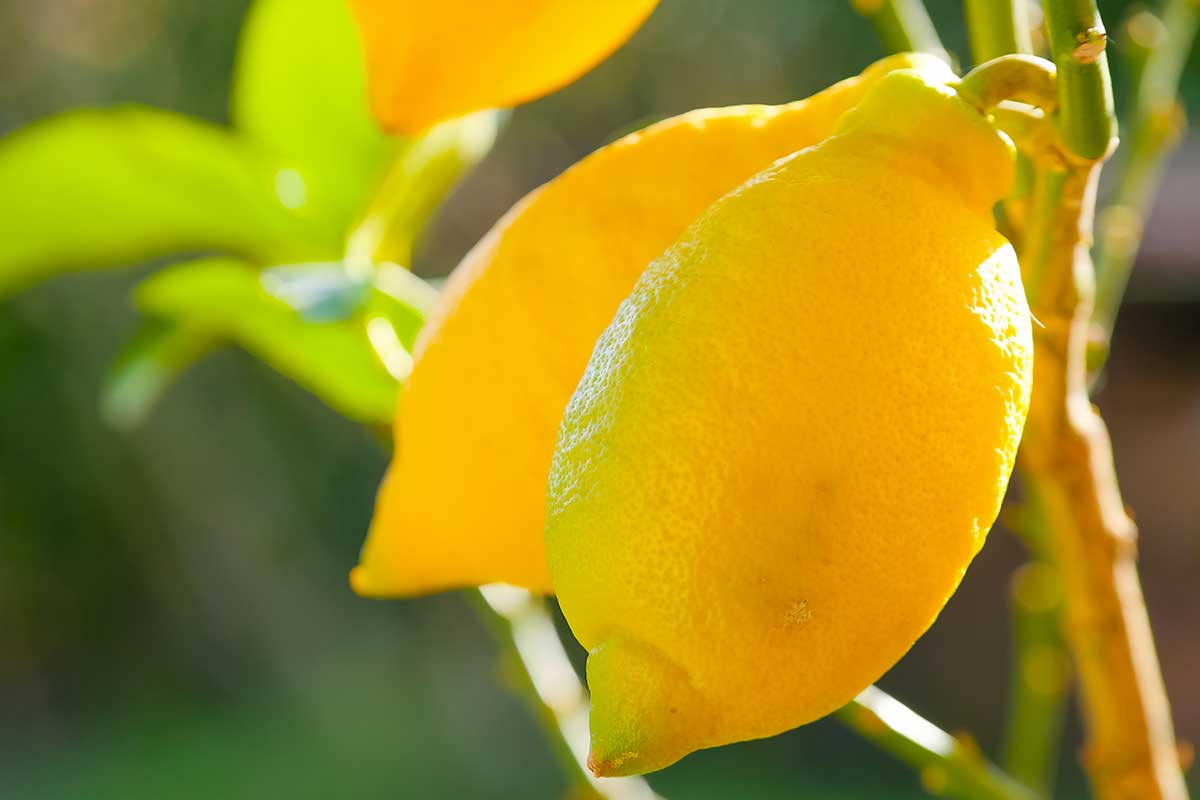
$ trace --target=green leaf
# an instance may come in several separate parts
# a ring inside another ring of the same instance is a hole
[[[303,179],[221,129],[174,114],[136,107],[70,112],[32,125],[0,142],[0,216],[5,232],[0,244],[0,293],[69,270],[113,266],[186,251],[213,251],[259,261],[304,260],[340,255],[344,230],[323,224],[304,208],[290,209],[279,199],[281,194],[296,206],[295,183]]]
[[[113,427],[122,430],[130,430],[141,423],[161,396],[177,377],[219,346],[219,340],[206,331],[164,320],[150,319],[144,321],[136,334],[124,347],[111,368],[101,395],[101,415]]]
[[[361,422],[389,424],[394,414],[398,386],[404,372],[394,377],[373,347],[369,321],[361,312],[331,321],[314,321],[268,289],[274,269],[262,276],[247,264],[229,260],[206,260],[177,265],[159,272],[136,289],[137,304],[147,314],[171,320],[216,337],[232,340],[312,392],[345,416]],[[329,269],[331,265],[303,265],[294,269]]]
[[[243,27],[232,95],[232,116],[236,129],[292,162],[309,178],[309,201],[336,217],[345,229],[362,210],[391,158],[402,148],[404,142],[384,134],[371,117],[368,106],[365,68],[358,34],[347,0],[256,0]]]

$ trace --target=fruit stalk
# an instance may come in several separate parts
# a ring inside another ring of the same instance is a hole
[[[1018,54],[1006,54],[978,65],[962,78],[958,87],[959,95],[982,111],[992,112],[1002,101],[1009,100],[1027,104],[1049,113],[1054,111],[1058,104],[1058,80],[1055,66],[1040,57]]]
[[[946,52],[922,0],[850,0],[854,9],[871,23],[886,50],[891,53],[916,52],[928,52],[948,60]]]
[[[939,729],[878,688],[871,686],[860,694],[855,700],[835,713],[838,719],[862,736],[918,770],[923,786],[932,794],[972,800],[1031,800],[1034,796],[1023,786],[990,764],[971,740],[953,736]]]
[[[1026,0],[965,0],[964,6],[971,49],[975,63],[980,63],[1011,53],[1029,54],[1033,52]]]
[[[660,800],[647,783],[639,777],[613,778],[594,778],[585,766],[589,748],[588,713],[589,706],[586,692],[569,661],[553,622],[543,602],[525,590],[498,584],[480,588],[478,605],[481,614],[496,632],[498,641],[508,650],[522,689],[551,736],[574,785],[575,793],[571,796],[583,800]]]
[[[1142,11],[1129,22],[1129,39],[1136,40],[1134,26],[1148,27],[1155,40],[1147,41],[1125,145],[1122,149],[1123,161],[1113,198],[1099,216],[1096,302],[1092,318],[1102,333],[1106,351],[1118,311],[1167,158],[1181,139],[1186,121],[1177,97],[1180,78],[1200,25],[1200,4],[1193,0],[1168,0],[1160,23],[1149,11]]]
[[[1169,709],[1136,569],[1135,528],[1120,499],[1106,427],[1088,397],[1086,356],[1094,285],[1089,249],[1099,162],[1067,159],[1061,170],[1046,168],[1039,177],[1035,210],[1023,254],[1033,315],[1043,324],[1034,330],[1035,364],[1033,397],[1018,462],[1029,497],[1044,511],[1053,561],[1063,578],[1065,635],[1078,671],[1088,732],[1085,765],[1100,800],[1146,799],[1181,800],[1187,796],[1177,756]]]

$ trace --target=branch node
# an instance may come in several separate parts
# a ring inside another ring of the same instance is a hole
[[[1102,28],[1090,27],[1076,35],[1077,44],[1071,54],[1072,59],[1081,64],[1094,64],[1105,51],[1107,43],[1107,34]]]

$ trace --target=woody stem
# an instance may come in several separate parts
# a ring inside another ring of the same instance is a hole
[[[1120,500],[1106,427],[1088,397],[1086,357],[1094,277],[1089,251],[1098,162],[1068,160],[1060,170],[1046,169],[1040,174],[1034,211],[1023,250],[1024,268],[1036,326],[1033,394],[1018,464],[1031,500],[1044,516],[1048,556],[1063,579],[1064,632],[1079,674],[1088,739],[1085,763],[1099,799],[1183,800],[1187,796],[1177,758],[1169,710],[1136,569],[1135,529]]]

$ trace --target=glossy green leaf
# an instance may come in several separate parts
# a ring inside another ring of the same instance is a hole
[[[334,409],[356,421],[386,424],[393,418],[399,381],[385,365],[372,343],[379,333],[371,331],[369,318],[360,313],[330,321],[315,321],[267,288],[271,281],[246,264],[229,260],[207,260],[177,265],[157,273],[141,285],[135,294],[138,305],[146,314],[170,320],[237,343],[318,396]]]
[[[256,0],[244,24],[234,80],[231,111],[236,129],[291,162],[309,177],[309,201],[339,219],[345,228],[362,210],[393,155],[403,146],[403,141],[385,135],[373,121],[367,103],[365,70],[359,38],[346,0]]]
[[[101,415],[111,426],[122,430],[131,429],[141,423],[165,391],[177,377],[220,345],[220,340],[206,331],[166,320],[150,319],[144,321],[135,335],[124,347],[111,368],[101,394]]]
[[[65,271],[119,265],[168,254],[195,251],[213,251],[259,261],[306,260],[340,255],[343,231],[312,216],[304,201],[302,177],[221,129],[171,113],[135,107],[71,112],[34,124],[0,142],[0,216],[5,234],[0,242],[0,294]]]

